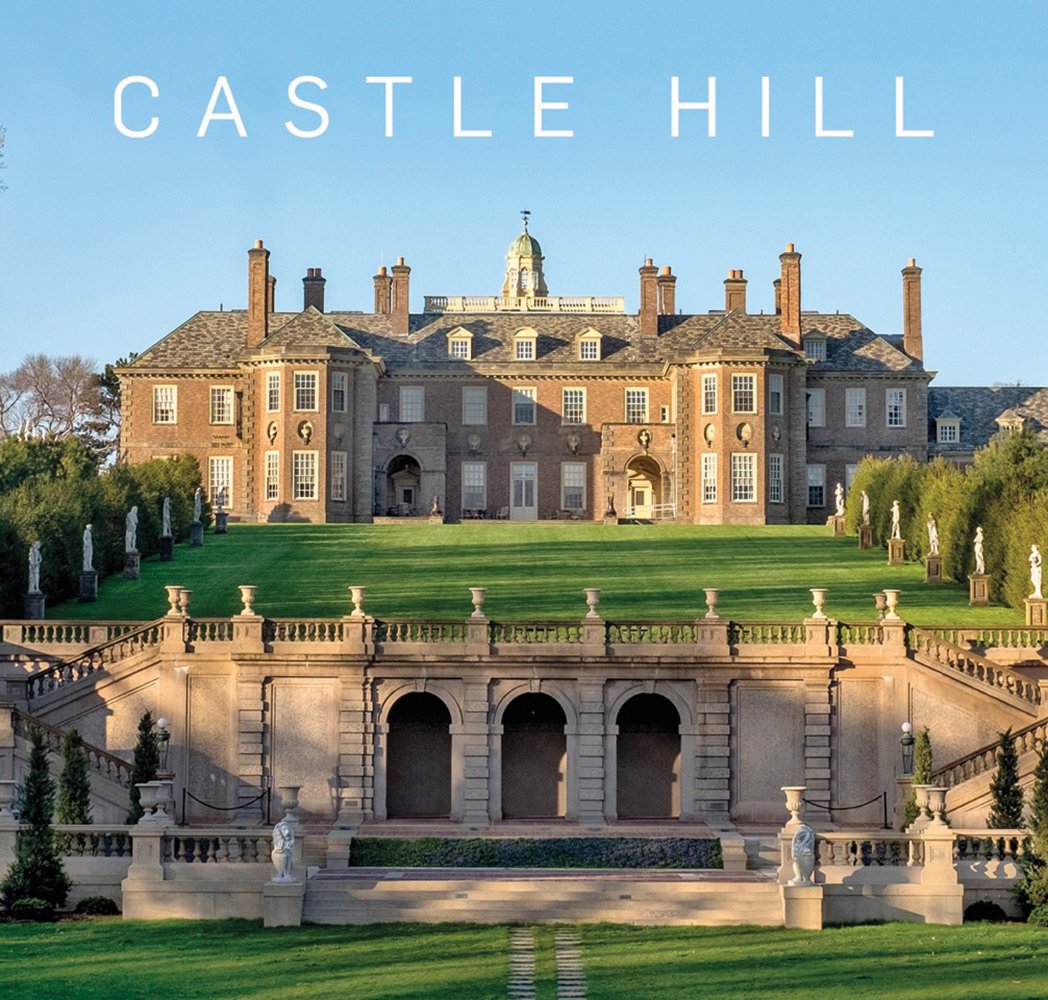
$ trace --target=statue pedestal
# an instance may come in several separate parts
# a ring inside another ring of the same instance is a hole
[[[867,550],[873,548],[872,535],[872,525],[860,525],[858,529],[858,546],[860,550]]]
[[[97,579],[98,575],[96,570],[89,570],[87,571],[82,571],[80,575],[78,599],[80,603],[85,603],[97,601]]]
[[[428,523],[432,525],[433,524],[441,524],[445,523],[445,516],[441,513],[436,514],[430,514],[428,518]]]
[[[45,597],[41,592],[35,593],[27,593],[25,599],[25,620],[44,620],[45,616]]]
[[[929,555],[925,557],[925,583],[938,583],[942,582],[942,574],[941,555]]]
[[[902,565],[904,562],[905,540],[900,538],[892,538],[888,540],[888,565]]]
[[[263,918],[265,927],[300,926],[301,922],[305,890],[305,882],[281,882],[271,881],[263,885]]]
[[[1048,626],[1048,599],[1042,598],[1027,597],[1024,601],[1025,607],[1025,622],[1028,627],[1044,627]]]
[[[603,517],[603,524],[613,526],[619,524],[619,518],[617,514],[613,513],[606,513]]]
[[[781,890],[784,904],[784,927],[791,929],[822,930],[823,924],[823,903],[824,889],[822,885],[810,884],[812,885],[784,885]]]
[[[124,559],[123,578],[126,580],[138,580],[140,577],[140,563],[141,557],[139,551],[135,550],[133,551],[125,552]]]
[[[827,526],[832,529],[832,534],[836,537],[845,535],[845,516],[834,514],[827,518]]]
[[[219,511],[215,513],[215,534],[223,534],[227,533],[227,521],[228,515],[226,511]]]
[[[160,562],[173,561],[174,555],[173,549],[174,547],[173,537],[169,535],[160,536],[159,543]]]
[[[198,522],[193,522],[190,527],[190,541],[191,547],[199,547],[203,546],[204,540],[204,529],[202,523]]]
[[[989,576],[986,574],[972,574],[969,576],[970,588],[970,597],[969,602],[970,606],[981,605],[988,605],[988,584]]]

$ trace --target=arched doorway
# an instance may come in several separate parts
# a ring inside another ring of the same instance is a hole
[[[680,775],[681,755],[680,716],[673,704],[665,697],[654,694],[640,694],[629,699],[618,712],[617,765],[617,814],[620,819],[678,818],[680,814]]]
[[[439,697],[429,693],[410,693],[399,699],[392,707],[389,714],[386,771],[386,813],[389,818],[449,817],[451,810],[451,714]]]
[[[387,495],[389,502],[390,513],[401,516],[406,516],[418,513],[420,500],[420,468],[418,463],[411,455],[398,455],[390,461],[387,472]]]
[[[656,509],[662,502],[662,477],[660,467],[654,459],[648,456],[637,456],[626,465],[627,493],[627,517],[650,521],[656,517]]]
[[[502,757],[502,814],[504,818],[546,818],[563,817],[566,813],[566,775],[567,753],[565,729],[566,717],[560,705],[549,695],[537,693],[522,695],[513,700],[503,714]]]

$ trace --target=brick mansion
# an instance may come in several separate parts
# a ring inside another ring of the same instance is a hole
[[[369,521],[378,516],[425,516],[436,509],[446,518],[674,520],[702,524],[785,524],[823,521],[830,511],[835,483],[848,485],[863,456],[910,454],[920,462],[941,453],[962,461],[1000,427],[1048,420],[1048,392],[1027,390],[1014,400],[992,389],[930,389],[921,339],[921,270],[912,259],[902,270],[902,335],[879,335],[848,314],[802,310],[801,254],[788,244],[774,288],[774,312],[751,312],[743,270],[732,269],[724,281],[724,308],[686,315],[676,308],[676,275],[648,259],[639,270],[639,312],[626,313],[624,299],[549,294],[542,249],[526,224],[505,255],[505,279],[498,295],[425,297],[422,313],[410,311],[410,269],[402,259],[374,276],[374,305],[371,313],[328,310],[321,268],[306,270],[301,312],[277,312],[269,250],[259,241],[248,253],[248,309],[199,312],[119,371],[123,389],[122,461],[190,451],[200,462],[212,501],[221,492],[232,515],[250,521]]]

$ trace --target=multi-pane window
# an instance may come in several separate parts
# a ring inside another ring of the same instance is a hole
[[[281,374],[278,372],[268,372],[266,376],[266,408],[267,412],[276,412],[280,410],[281,402]]]
[[[293,490],[292,495],[294,500],[317,500],[317,451],[295,451],[293,454],[292,483]]]
[[[862,387],[850,387],[845,389],[845,414],[847,427],[866,427],[866,389]]]
[[[465,386],[462,390],[462,410],[463,416],[462,421],[464,425],[487,425],[487,386]]]
[[[826,361],[826,340],[820,337],[805,338],[804,346],[805,358],[818,362]]]
[[[783,413],[783,376],[780,374],[772,373],[768,375],[768,411],[770,415],[781,416]]]
[[[279,500],[280,474],[280,453],[276,451],[266,451],[264,458],[264,482],[265,500],[270,501]]]
[[[231,387],[212,387],[210,391],[210,424],[231,424],[233,420],[233,391]]]
[[[756,498],[756,455],[752,453],[732,453],[731,458],[731,486],[733,502],[754,502]]]
[[[537,391],[533,388],[518,388],[513,390],[512,402],[513,410],[513,424],[535,424],[536,407],[535,400]]]
[[[943,420],[941,419],[937,421],[937,439],[939,443],[956,443],[959,439],[959,420]]]
[[[567,510],[583,510],[585,506],[585,463],[564,462],[561,466],[561,508]]]
[[[906,427],[906,388],[888,388],[886,392],[886,423],[888,427]]]
[[[644,423],[648,421],[648,389],[625,389],[625,423]]]
[[[422,422],[424,418],[424,387],[418,386],[401,386],[399,393],[399,421],[404,422]]]
[[[701,473],[702,485],[702,503],[715,503],[717,499],[717,454],[714,452],[702,453]]]
[[[467,510],[483,510],[487,507],[486,492],[486,464],[482,462],[467,462],[462,464],[462,509]]]
[[[807,507],[825,507],[825,465],[807,465],[807,488],[808,494]]]
[[[209,492],[208,496],[211,503],[215,504],[221,494],[225,505],[231,505],[232,501],[233,473],[233,457],[221,456],[211,456],[209,460],[208,483]]]
[[[153,424],[177,424],[177,386],[153,386]]]
[[[808,390],[807,403],[807,423],[809,427],[824,427],[826,418],[826,397],[824,388],[812,388]]]
[[[732,383],[733,413],[756,413],[756,376],[752,374],[732,374]]]
[[[702,410],[703,414],[715,414],[717,411],[717,376],[714,372],[702,375]]]
[[[308,411],[317,409],[317,387],[318,377],[316,372],[294,372],[294,410]]]
[[[600,341],[595,338],[588,338],[579,341],[579,360],[584,361],[596,361],[600,359]]]
[[[783,454],[769,454],[767,470],[768,484],[768,497],[769,503],[783,504]]]
[[[660,405],[660,420],[662,423],[666,423],[670,422],[670,407],[667,405]]]
[[[471,338],[463,336],[449,338],[449,355],[454,358],[462,360],[471,360]]]
[[[347,390],[347,374],[344,372],[333,372],[331,376],[331,403],[333,412],[346,412]]]
[[[515,347],[515,360],[522,361],[530,361],[535,359],[536,355],[536,338],[529,336],[516,338],[514,343]]]
[[[564,388],[562,392],[562,423],[567,424],[582,424],[585,420],[585,388]]]
[[[347,492],[347,451],[332,451],[329,456],[330,472],[330,497],[332,501],[345,501]]]

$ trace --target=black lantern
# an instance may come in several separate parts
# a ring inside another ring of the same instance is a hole
[[[164,773],[167,769],[168,761],[168,752],[169,742],[171,737],[168,728],[168,720],[164,718],[157,719],[157,731],[156,736],[158,749],[159,765],[159,771]]]
[[[912,727],[911,723],[907,721],[902,724],[901,728],[903,734],[900,739],[900,743],[902,748],[903,766],[903,772],[906,776],[912,774],[915,738],[912,733]]]

